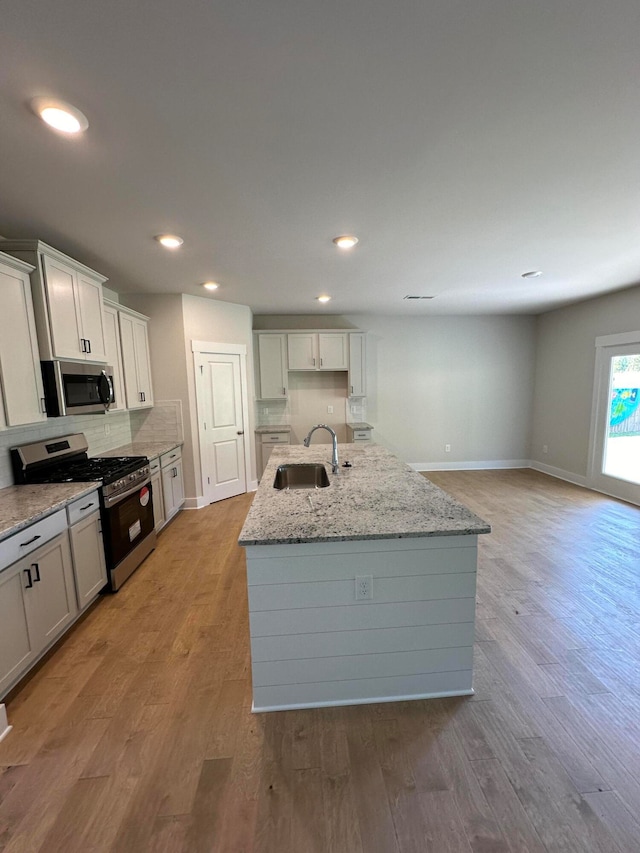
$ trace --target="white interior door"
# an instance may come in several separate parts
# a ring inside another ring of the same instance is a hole
[[[589,470],[589,486],[605,493],[640,505],[640,339],[635,343],[599,347],[597,351],[592,424],[591,456]]]
[[[196,368],[198,372],[198,408],[199,412],[204,496],[210,503],[247,492],[247,474],[245,464],[245,430],[242,400],[242,384],[240,355],[223,353],[201,353],[196,356]]]

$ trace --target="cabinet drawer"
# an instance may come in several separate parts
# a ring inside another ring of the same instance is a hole
[[[353,441],[360,441],[364,440],[367,441],[371,439],[371,430],[353,430]]]
[[[161,466],[160,463],[160,456],[158,458],[151,460],[149,464],[150,472],[152,476],[160,471]]]
[[[94,513],[98,510],[100,505],[99,500],[99,494],[97,490],[75,501],[67,506],[68,523],[71,526],[86,517]]]
[[[163,469],[170,465],[175,465],[181,458],[181,448],[178,447],[164,454],[160,458],[160,467]]]
[[[63,531],[67,529],[67,518],[65,509],[61,509],[43,519],[0,542],[0,570],[4,569],[22,557],[29,554]]]
[[[269,433],[267,434],[261,434],[261,443],[266,444],[289,444],[290,440],[290,433]]]

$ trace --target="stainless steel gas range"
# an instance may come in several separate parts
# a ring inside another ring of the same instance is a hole
[[[101,484],[100,489],[101,518],[106,561],[109,574],[109,589],[116,592],[155,547],[156,541],[149,463],[147,457],[88,457],[88,444],[83,434],[73,434],[11,448],[11,457],[16,484],[95,481]]]

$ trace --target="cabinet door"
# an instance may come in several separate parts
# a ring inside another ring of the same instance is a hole
[[[134,317],[123,312],[119,312],[119,321],[122,351],[123,373],[126,398],[126,405],[128,409],[136,409],[143,406],[141,392],[138,384],[134,324]]]
[[[31,576],[32,586],[24,591],[24,601],[31,642],[36,653],[50,645],[68,624],[72,622],[77,610],[73,578],[73,569],[67,532],[66,531],[19,562],[24,579]]]
[[[118,320],[118,311],[110,306],[105,305],[103,309],[105,325],[105,347],[106,361],[113,369],[113,379],[115,399],[115,403],[111,405],[110,411],[126,409],[120,339]]]
[[[184,502],[184,484],[182,462],[178,460],[173,469],[174,472],[172,480],[173,505],[174,511],[176,511],[181,508]]]
[[[86,360],[106,362],[105,338],[104,329],[102,286],[101,282],[97,281],[82,273],[78,273],[76,279],[76,296],[80,319],[81,337],[87,342],[86,346],[87,350]]]
[[[84,609],[98,594],[105,586],[107,582],[107,574],[99,513],[95,513],[70,527],[70,535],[78,606],[80,610]]]
[[[278,334],[266,334],[258,336],[259,372],[259,387],[260,398],[267,399],[286,398],[287,392],[286,345],[286,336]]]
[[[0,264],[0,373],[4,403],[4,421],[6,426],[17,426],[46,420],[43,390],[29,275],[6,265]]]
[[[289,370],[314,370],[318,369],[317,341],[317,333],[296,333],[287,335],[288,359],[288,364]]]
[[[350,396],[357,397],[361,397],[366,395],[366,362],[365,335],[361,333],[351,333],[349,336],[349,388]]]
[[[23,581],[22,562],[0,573],[0,696],[23,673],[35,655],[30,638],[23,598]]]
[[[151,377],[150,360],[147,325],[146,321],[134,317],[133,322],[135,353],[138,378],[138,386],[142,396],[142,407],[151,407],[153,404],[153,397]]]
[[[87,360],[82,345],[81,321],[76,300],[76,271],[71,267],[53,258],[43,255],[43,266],[46,286],[48,310],[50,320],[53,354],[56,358],[65,359]]]
[[[346,333],[320,333],[318,336],[319,359],[320,357],[319,365],[320,369],[329,370],[346,370],[348,367],[348,337]]]
[[[159,470],[151,479],[155,529],[157,533],[165,524],[165,516],[162,480]]]
[[[161,474],[162,478],[162,488],[164,504],[165,520],[168,521],[175,512],[173,490],[173,482],[172,484],[174,466],[170,466],[162,470]]]

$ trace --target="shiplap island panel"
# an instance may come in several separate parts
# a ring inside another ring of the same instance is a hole
[[[380,446],[340,446],[341,458],[348,458],[353,467],[331,474],[329,446],[319,445],[308,449],[298,446],[277,448],[269,462],[238,542],[246,548],[251,642],[254,711],[262,711],[472,694],[472,662],[478,534],[490,532],[490,526]],[[279,491],[272,486],[277,466],[287,462],[316,462],[325,463],[331,484],[326,489]],[[356,577],[370,577],[371,599],[356,599]]]

